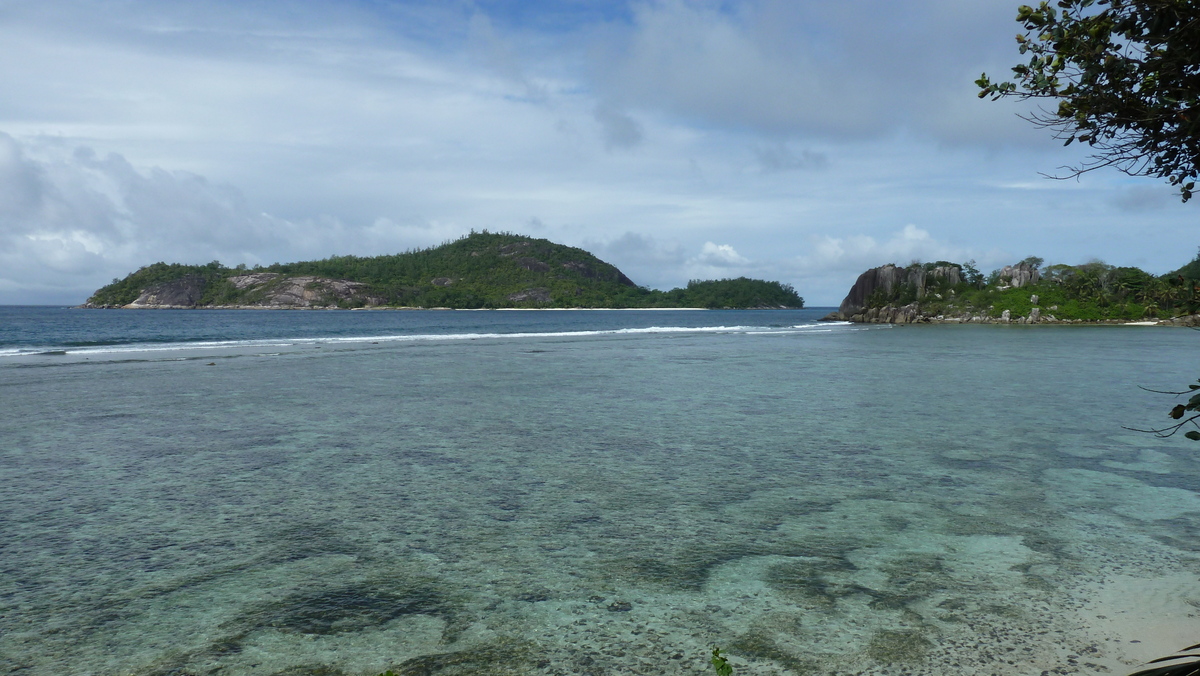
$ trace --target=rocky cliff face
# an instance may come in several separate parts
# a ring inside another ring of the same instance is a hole
[[[862,314],[867,302],[876,291],[882,289],[885,296],[891,298],[903,285],[913,287],[917,299],[923,298],[927,291],[928,282],[932,279],[943,280],[951,286],[961,282],[961,269],[957,266],[939,266],[927,271],[924,267],[917,266],[902,268],[890,264],[868,270],[861,274],[841,304],[837,313],[845,321],[856,315]]]
[[[965,311],[952,315],[935,315],[923,309],[921,301],[933,292],[940,301],[943,293],[953,298],[953,287],[963,281],[961,267],[953,265],[940,266],[929,268],[915,264],[906,268],[890,265],[874,268],[861,274],[837,310],[823,319],[870,323],[909,324],[914,323],[1054,323],[1059,321],[1051,314],[1042,315],[1040,308],[1034,307],[1027,317],[1014,317],[1006,310],[997,318],[984,313]],[[1007,266],[1000,271],[999,289],[1016,288],[1037,283],[1041,277],[1038,270],[1025,261],[1012,266]],[[1037,305],[1037,295],[1031,297],[1032,304]]]
[[[1038,269],[1026,262],[1021,262],[1014,266],[1006,266],[1000,270],[1000,281],[1002,286],[1010,286],[1014,288],[1018,288],[1037,283],[1040,279],[1040,273]]]
[[[173,281],[154,285],[144,290],[140,295],[129,307],[194,307],[200,302],[207,285],[207,281],[204,277],[197,275],[189,275]]]
[[[309,276],[284,277],[275,273],[254,273],[231,277],[228,281],[240,290],[249,292],[248,296],[254,298],[256,290],[262,293],[260,298],[246,304],[250,307],[297,308],[336,307],[341,303],[361,303],[368,306],[381,305],[384,299],[370,296],[368,285],[357,282]]]
[[[241,302],[235,305],[204,305],[208,307],[227,307],[281,309],[329,308],[345,304],[372,306],[381,305],[384,300],[370,295],[368,285],[356,282],[308,276],[287,277],[276,273],[248,273],[213,282],[197,275],[190,275],[173,281],[155,285],[144,290],[136,300],[124,307],[133,309],[152,308],[174,308],[185,309],[199,307],[210,284],[227,284],[237,291]]]
[[[871,269],[860,275],[837,310],[822,319],[869,323],[907,324],[918,323],[1056,324],[1077,323],[1110,324],[1130,323],[1131,319],[1061,319],[1055,316],[1059,305],[1040,306],[1040,295],[1023,288],[1038,284],[1041,279],[1039,270],[1025,261],[999,269],[995,283],[982,289],[971,286],[955,287],[963,281],[959,266],[926,267],[915,264],[906,268],[889,265]],[[1200,325],[1200,314],[1169,319],[1145,319],[1140,322],[1164,325]],[[1005,304],[1016,305],[1020,310],[996,309],[1002,297]]]

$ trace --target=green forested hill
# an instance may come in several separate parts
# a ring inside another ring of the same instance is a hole
[[[520,307],[585,307],[608,308],[670,307],[744,308],[753,307],[803,307],[803,301],[789,285],[745,278],[692,282],[685,288],[662,292],[637,286],[616,268],[586,251],[541,239],[484,231],[429,249],[376,257],[338,256],[320,260],[252,268],[228,268],[216,262],[201,266],[157,263],[143,268],[98,290],[88,301],[90,306],[117,307],[128,305],[149,292],[185,286],[189,291],[186,306],[278,306],[281,302],[273,292],[289,280],[343,280],[359,283],[352,290],[330,295],[322,304],[352,307],[375,305],[406,307],[493,308]],[[325,290],[319,281],[306,281],[308,288]]]

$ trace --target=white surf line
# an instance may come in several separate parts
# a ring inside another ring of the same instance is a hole
[[[785,328],[735,325],[730,326],[674,327],[669,326],[548,332],[514,332],[508,333],[490,332],[447,334],[394,334],[373,336],[278,338],[269,339],[185,342],[160,344],[152,343],[139,343],[122,345],[52,348],[24,348],[0,350],[0,358],[44,355],[48,353],[78,355],[123,354],[128,353],[237,348],[263,348],[326,344],[351,344],[369,342],[401,342],[452,341],[488,339],[513,339],[602,336],[607,335],[634,335],[700,333],[785,333]],[[814,324],[793,326],[793,330],[818,330],[823,327]]]

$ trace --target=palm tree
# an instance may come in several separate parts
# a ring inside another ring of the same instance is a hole
[[[1200,643],[1184,649],[1172,655],[1153,660],[1128,676],[1200,676],[1200,651]]]
[[[1093,266],[1079,266],[1076,271],[1067,281],[1068,288],[1082,297],[1095,298],[1103,288],[1101,277],[1101,272]]]
[[[1134,297],[1144,305],[1158,305],[1165,294],[1168,287],[1160,277],[1149,280],[1138,289]]]

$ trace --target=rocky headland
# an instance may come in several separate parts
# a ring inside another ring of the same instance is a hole
[[[1134,268],[1115,268],[1098,263],[1081,266],[1049,266],[1050,275],[1043,275],[1039,259],[1028,259],[992,272],[986,278],[971,266],[944,262],[903,267],[891,264],[869,269],[859,276],[837,310],[822,319],[863,323],[910,324],[1143,324],[1187,326],[1200,325],[1200,315],[1195,314],[1189,295],[1178,289],[1193,290],[1194,282],[1168,275],[1158,279]]]
[[[239,303],[233,304],[204,303],[205,294],[212,281],[201,275],[188,275],[169,281],[154,284],[144,289],[132,302],[122,305],[84,304],[92,308],[160,309],[191,309],[203,306],[215,309],[325,309],[343,307],[349,304],[355,307],[375,307],[383,304],[383,299],[371,293],[369,285],[357,282],[306,275],[290,277],[275,273],[256,272],[229,276],[223,280],[243,294]]]

